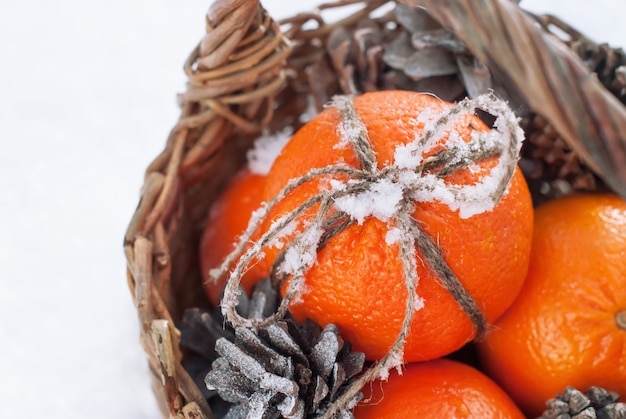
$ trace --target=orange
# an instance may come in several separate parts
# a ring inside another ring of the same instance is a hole
[[[355,222],[326,242],[318,251],[316,262],[306,274],[303,292],[290,303],[290,310],[298,320],[309,318],[323,326],[331,322],[338,326],[344,338],[371,360],[381,359],[389,350],[401,329],[407,294],[398,243],[386,244],[387,235],[394,223],[369,216],[360,224]],[[414,218],[439,246],[447,263],[474,300],[488,322],[492,322],[501,315],[517,296],[527,271],[532,225],[532,206],[529,191],[521,172],[517,169],[506,194],[493,210],[464,218],[444,204],[433,202],[415,203]],[[404,359],[410,361],[434,359],[458,349],[476,336],[476,328],[430,267],[418,249],[417,256],[419,282],[416,293],[424,302],[424,307],[415,313],[405,348]],[[451,105],[429,95],[400,91],[385,91],[365,94],[354,99],[355,109],[366,128],[380,169],[393,163],[396,147],[410,142],[424,131],[424,122],[418,118],[426,108],[435,116]],[[337,125],[341,120],[336,109],[330,107],[301,128],[279,155],[267,176],[264,193],[265,201],[274,196],[292,179],[305,175],[312,169],[342,163],[359,168],[359,162],[352,147],[341,147]],[[274,220],[297,207],[328,184],[330,177],[310,181],[292,191],[272,212]],[[498,161],[493,157],[479,162],[472,170],[463,169],[450,176],[449,180],[459,184],[473,184]],[[474,129],[483,130],[489,129],[473,115],[466,115],[453,127],[466,141]],[[270,248],[266,251],[268,264],[273,264],[282,249]],[[335,174],[334,179],[346,179]]]
[[[206,220],[200,244],[200,262],[203,275],[203,284],[211,302],[217,306],[228,275],[224,275],[214,282],[209,281],[209,271],[222,263],[225,258],[234,248],[240,236],[246,230],[251,214],[261,206],[265,176],[253,173],[246,167],[239,171],[217,198],[213,204]],[[263,259],[249,267],[242,279],[241,284],[249,294],[254,284],[260,280],[269,276],[268,268]],[[253,239],[258,238],[258,233]]]
[[[477,347],[485,369],[518,403],[530,415],[538,415],[545,407],[544,402],[569,385],[584,391],[594,384],[626,396],[626,203],[617,197],[609,195],[578,195],[551,201],[537,208],[535,216],[535,228],[528,276],[519,297]]]
[[[523,414],[505,392],[486,376],[474,368],[458,362],[445,359],[439,359],[431,361],[408,364],[400,376],[395,370],[391,372],[388,381],[375,381],[364,386],[363,391],[364,397],[353,413],[356,419],[401,419],[405,418],[440,419],[446,418],[505,419],[524,419]]]

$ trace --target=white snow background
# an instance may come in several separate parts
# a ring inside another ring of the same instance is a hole
[[[179,115],[175,94],[184,90],[183,62],[204,33],[204,15],[210,1],[84,0],[33,1],[27,2],[1,2],[0,13],[0,418],[158,418],[159,414],[150,387],[144,354],[139,344],[137,318],[126,282],[122,238],[137,203],[144,169],[163,147],[168,133]],[[555,13],[597,40],[623,47],[626,43],[626,27],[623,23],[626,5],[622,0],[552,0],[523,0],[522,5],[533,11]],[[315,2],[268,0],[263,4],[277,18],[310,8]]]

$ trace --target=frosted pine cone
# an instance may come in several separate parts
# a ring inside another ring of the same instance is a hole
[[[584,393],[571,387],[567,387],[563,393],[559,393],[556,398],[550,400],[546,403],[547,409],[539,419],[595,419],[626,419],[626,404],[618,401],[619,397],[616,393],[607,391],[599,387],[592,387]]]
[[[362,370],[364,363],[364,354],[351,351],[351,345],[342,340],[335,325],[328,325],[322,330],[311,321],[299,326],[291,317],[255,331],[244,327],[235,328],[234,340],[224,337],[218,338],[215,348],[219,356],[214,362],[205,379],[208,389],[216,391],[222,399],[233,404],[226,414],[225,418],[311,418],[325,411],[351,381],[354,376]],[[258,285],[246,311],[249,318],[257,318],[267,314],[277,303],[268,280]],[[350,411],[342,411],[339,417],[352,418]],[[356,405],[360,395],[351,404]]]
[[[220,355],[214,350],[218,339],[223,338],[234,341],[236,332],[225,321],[218,306],[209,311],[203,308],[192,308],[185,310],[182,322],[176,326],[181,331],[180,346],[188,351],[183,362],[185,369],[203,392],[217,417],[221,417],[219,413],[228,410],[229,406],[217,397],[215,391],[208,390],[204,382],[205,375],[211,370],[211,365]],[[269,279],[258,283],[255,287],[251,297],[242,291],[239,296],[237,310],[240,315],[250,318],[264,317],[273,313],[276,309],[278,302],[278,296],[276,291],[272,286]]]

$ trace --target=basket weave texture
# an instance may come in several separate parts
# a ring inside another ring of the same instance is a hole
[[[185,308],[210,306],[202,289],[198,258],[198,245],[204,219],[212,202],[224,184],[245,161],[245,153],[262,129],[278,130],[287,126],[298,127],[299,117],[313,104],[318,111],[333,94],[388,88],[389,84],[376,60],[377,48],[368,48],[368,37],[358,37],[357,48],[345,49],[344,39],[337,35],[342,29],[367,28],[371,13],[389,2],[377,0],[363,2],[342,20],[326,23],[321,13],[327,9],[340,9],[354,0],[322,5],[312,12],[300,14],[279,24],[273,20],[256,0],[216,0],[206,15],[206,35],[194,49],[183,67],[188,79],[187,90],[179,96],[181,111],[180,119],[170,132],[165,148],[147,168],[139,204],[131,220],[124,240],[129,288],[136,305],[141,329],[141,339],[153,377],[153,387],[164,416],[184,418],[212,418],[212,413],[198,386],[182,365],[185,353],[179,346],[180,332],[176,327]],[[601,183],[626,198],[626,108],[590,69],[571,46],[596,46],[576,31],[569,31],[576,42],[565,43],[549,32],[549,26],[560,23],[552,17],[532,17],[511,0],[405,0],[408,6],[424,6],[433,17],[457,36],[474,56],[484,63],[507,95],[533,114],[540,115],[593,172]],[[387,6],[373,18],[380,27],[393,28],[397,19]],[[349,83],[359,74],[358,83]]]

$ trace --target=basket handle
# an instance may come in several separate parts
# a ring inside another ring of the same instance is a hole
[[[625,200],[626,198],[626,109],[621,102],[604,87],[597,78],[567,46],[557,38],[539,27],[536,22],[512,0],[400,0],[410,6],[422,6],[444,26],[455,33],[466,45],[474,55],[485,63],[496,77],[516,88],[518,93],[532,109],[548,120],[567,142],[606,183]]]

